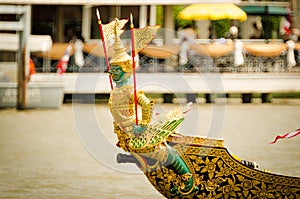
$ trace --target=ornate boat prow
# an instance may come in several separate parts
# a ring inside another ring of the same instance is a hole
[[[114,131],[118,138],[117,146],[131,154],[130,156],[120,155],[117,157],[118,162],[134,162],[141,169],[155,188],[167,198],[284,198],[300,198],[300,178],[273,174],[252,168],[254,165],[244,164],[236,158],[231,155],[223,145],[223,140],[200,137],[186,136],[177,133],[177,130],[183,121],[186,114],[191,109],[191,104],[174,109],[163,114],[152,114],[154,102],[146,97],[143,91],[136,91],[135,70],[135,49],[138,44],[146,44],[149,38],[157,31],[157,27],[148,27],[141,32],[134,29],[131,18],[131,23],[132,57],[127,54],[126,50],[121,41],[119,34],[122,25],[119,20],[115,19],[113,32],[108,32],[115,36],[114,49],[114,54],[109,62],[108,72],[114,83],[116,83],[115,88],[111,85],[112,89],[108,103],[114,122]],[[138,119],[139,111],[138,106],[140,106],[141,119]],[[133,86],[131,82],[131,75],[133,75]]]
[[[163,195],[168,198],[260,198],[300,198],[300,178],[275,174],[257,169],[252,165],[247,165],[229,153],[223,144],[223,139],[217,139],[201,137],[188,136],[177,134],[174,136],[169,136],[167,141],[169,146],[177,150],[179,155],[186,164],[191,172],[191,176],[181,175],[176,172],[171,165],[165,165],[154,159],[146,156],[141,153],[132,153],[128,156],[123,154],[118,155],[118,162],[135,162],[144,173],[153,186]],[[192,178],[193,185],[186,190],[186,181]]]

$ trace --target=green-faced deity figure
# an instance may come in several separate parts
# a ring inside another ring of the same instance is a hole
[[[155,161],[161,165],[172,167],[172,169],[180,175],[184,175],[186,180],[185,185],[182,189],[184,191],[188,191],[192,189],[193,183],[189,169],[176,150],[169,146],[166,140],[167,137],[176,134],[176,128],[182,123],[184,115],[187,111],[186,109],[180,108],[169,112],[165,114],[153,117],[153,108],[154,102],[147,98],[143,91],[137,91],[135,100],[134,89],[131,79],[133,71],[132,63],[132,59],[127,53],[118,35],[116,34],[114,46],[114,54],[110,61],[110,68],[109,73],[116,86],[111,92],[108,104],[114,121],[114,132],[117,134],[118,140],[117,146],[130,153],[136,157],[149,158]],[[135,108],[136,103],[140,107],[141,113],[136,113]],[[136,114],[142,117],[136,122]],[[143,168],[144,172],[147,172],[147,167]],[[177,192],[177,187],[173,190]]]
[[[132,73],[132,58],[128,55],[119,38],[116,36],[114,47],[115,52],[114,56],[110,59],[110,68],[109,73],[116,84],[116,86],[113,90],[110,95],[109,104],[110,109],[114,119],[115,124],[124,132],[128,134],[133,134],[140,133],[145,130],[149,124],[151,120],[152,111],[153,105],[153,101],[151,101],[146,97],[142,91],[137,92],[137,99],[134,99],[134,92],[132,83],[131,79]],[[135,126],[135,101],[141,106],[142,110],[142,120],[138,122],[140,124]]]

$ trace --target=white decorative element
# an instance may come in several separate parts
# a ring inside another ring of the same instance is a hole
[[[75,48],[74,57],[75,55],[75,63],[80,69],[84,64],[84,59],[82,49],[83,49],[83,45],[82,41],[77,39],[74,44]]]
[[[235,40],[235,44],[234,59],[234,66],[240,66],[244,64],[244,59],[242,51],[243,51],[243,43],[239,40]]]
[[[238,28],[235,26],[231,26],[229,30],[229,33],[232,35],[236,36],[238,33]]]
[[[287,64],[288,68],[293,67],[296,65],[295,57],[294,54],[295,42],[291,40],[290,40],[286,42],[288,48],[287,57]]]

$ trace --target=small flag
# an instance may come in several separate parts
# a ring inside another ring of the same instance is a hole
[[[67,68],[70,56],[70,54],[72,47],[73,46],[69,45],[66,50],[64,55],[63,56],[60,60],[58,64],[57,65],[57,72],[58,74],[62,74],[65,73]]]
[[[274,144],[278,139],[286,139],[294,137],[300,134],[300,128],[298,128],[298,129],[292,132],[288,133],[285,134],[281,136],[282,135],[277,135],[274,141],[272,142],[270,142],[270,144]]]

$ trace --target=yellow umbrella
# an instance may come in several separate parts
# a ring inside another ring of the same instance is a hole
[[[231,3],[220,4],[216,4],[210,3],[212,4],[193,4],[185,8],[180,12],[179,13],[178,17],[179,19],[192,20],[214,20],[229,19],[234,20],[245,21],[247,18],[247,14],[241,9],[237,6]]]

